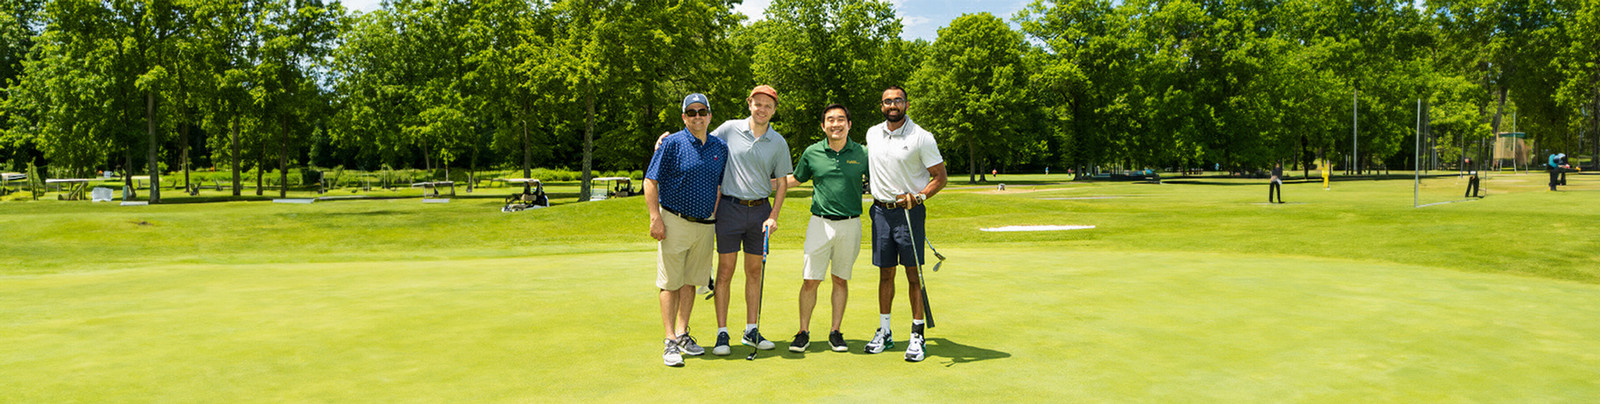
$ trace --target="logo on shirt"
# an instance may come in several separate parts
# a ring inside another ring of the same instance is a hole
[[[853,160],[847,160],[846,163],[849,164],[861,164],[857,161]]]

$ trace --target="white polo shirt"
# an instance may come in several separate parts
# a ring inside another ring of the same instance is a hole
[[[886,121],[868,129],[865,135],[869,161],[870,192],[875,200],[892,204],[899,195],[920,193],[932,179],[927,169],[944,162],[933,135],[905,116],[905,124],[897,131],[888,131]]]

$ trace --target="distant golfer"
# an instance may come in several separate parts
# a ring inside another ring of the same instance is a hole
[[[1275,164],[1271,172],[1271,177],[1269,181],[1269,203],[1273,203],[1274,199],[1274,195],[1276,195],[1276,203],[1284,203],[1282,199],[1281,193],[1283,170],[1281,162]]]
[[[693,306],[694,287],[705,285],[710,276],[719,187],[724,175],[724,164],[728,157],[728,146],[720,139],[708,136],[706,129],[711,118],[709,104],[704,94],[694,93],[684,98],[681,108],[685,129],[667,137],[653,155],[644,180],[645,203],[650,220],[650,236],[658,241],[657,280],[662,320],[666,336],[663,362],[669,366],[683,366],[682,354],[697,356],[705,352],[688,333],[688,323]]]
[[[1551,154],[1548,159],[1549,185],[1550,191],[1557,191],[1557,186],[1562,185],[1561,176],[1566,166],[1563,161],[1565,154]]]
[[[827,137],[803,150],[793,174],[786,179],[791,188],[805,181],[814,181],[811,211],[804,247],[802,286],[799,295],[799,329],[789,348],[791,352],[804,352],[810,341],[809,327],[820,284],[832,267],[832,320],[828,341],[832,350],[838,352],[849,351],[841,330],[842,319],[848,296],[848,282],[860,251],[862,202],[861,196],[869,159],[865,147],[848,139],[852,119],[847,108],[839,104],[831,104],[824,108],[822,127]]]
[[[1478,173],[1470,158],[1466,158],[1464,161],[1464,167],[1468,172],[1468,183],[1466,192],[1464,193],[1464,197],[1475,197],[1482,198],[1479,195],[1479,178]]]
[[[1331,164],[1325,157],[1318,163],[1325,190],[1330,190],[1331,170]]]
[[[923,302],[919,293],[922,281],[916,269],[923,264],[919,259],[924,245],[926,211],[922,203],[940,191],[947,184],[946,169],[933,135],[912,121],[906,114],[910,104],[905,90],[893,85],[882,92],[880,109],[887,121],[869,128],[865,136],[869,153],[870,192],[874,200],[870,213],[872,224],[873,265],[880,268],[879,302],[880,327],[864,349],[865,353],[879,353],[893,346],[890,323],[896,266],[903,266],[908,279],[910,304],[913,318],[911,333],[905,355],[906,361],[919,362],[925,358]]]

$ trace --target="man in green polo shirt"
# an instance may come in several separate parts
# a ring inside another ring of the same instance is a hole
[[[787,177],[790,189],[806,181],[814,181],[811,212],[804,248],[803,283],[799,295],[800,327],[789,349],[793,352],[804,352],[810,343],[809,326],[820,284],[832,265],[832,327],[828,339],[831,350],[845,353],[848,349],[840,328],[848,294],[847,285],[853,265],[860,251],[863,180],[868,170],[868,157],[865,147],[848,139],[851,121],[849,111],[841,104],[831,104],[824,109],[822,128],[828,138],[808,147],[801,155],[793,174]]]

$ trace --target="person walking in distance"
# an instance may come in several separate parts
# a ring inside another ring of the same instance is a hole
[[[1271,171],[1271,177],[1269,181],[1269,203],[1274,203],[1274,195],[1276,195],[1276,203],[1284,203],[1282,199],[1281,193],[1283,169],[1281,162],[1275,164]]]

